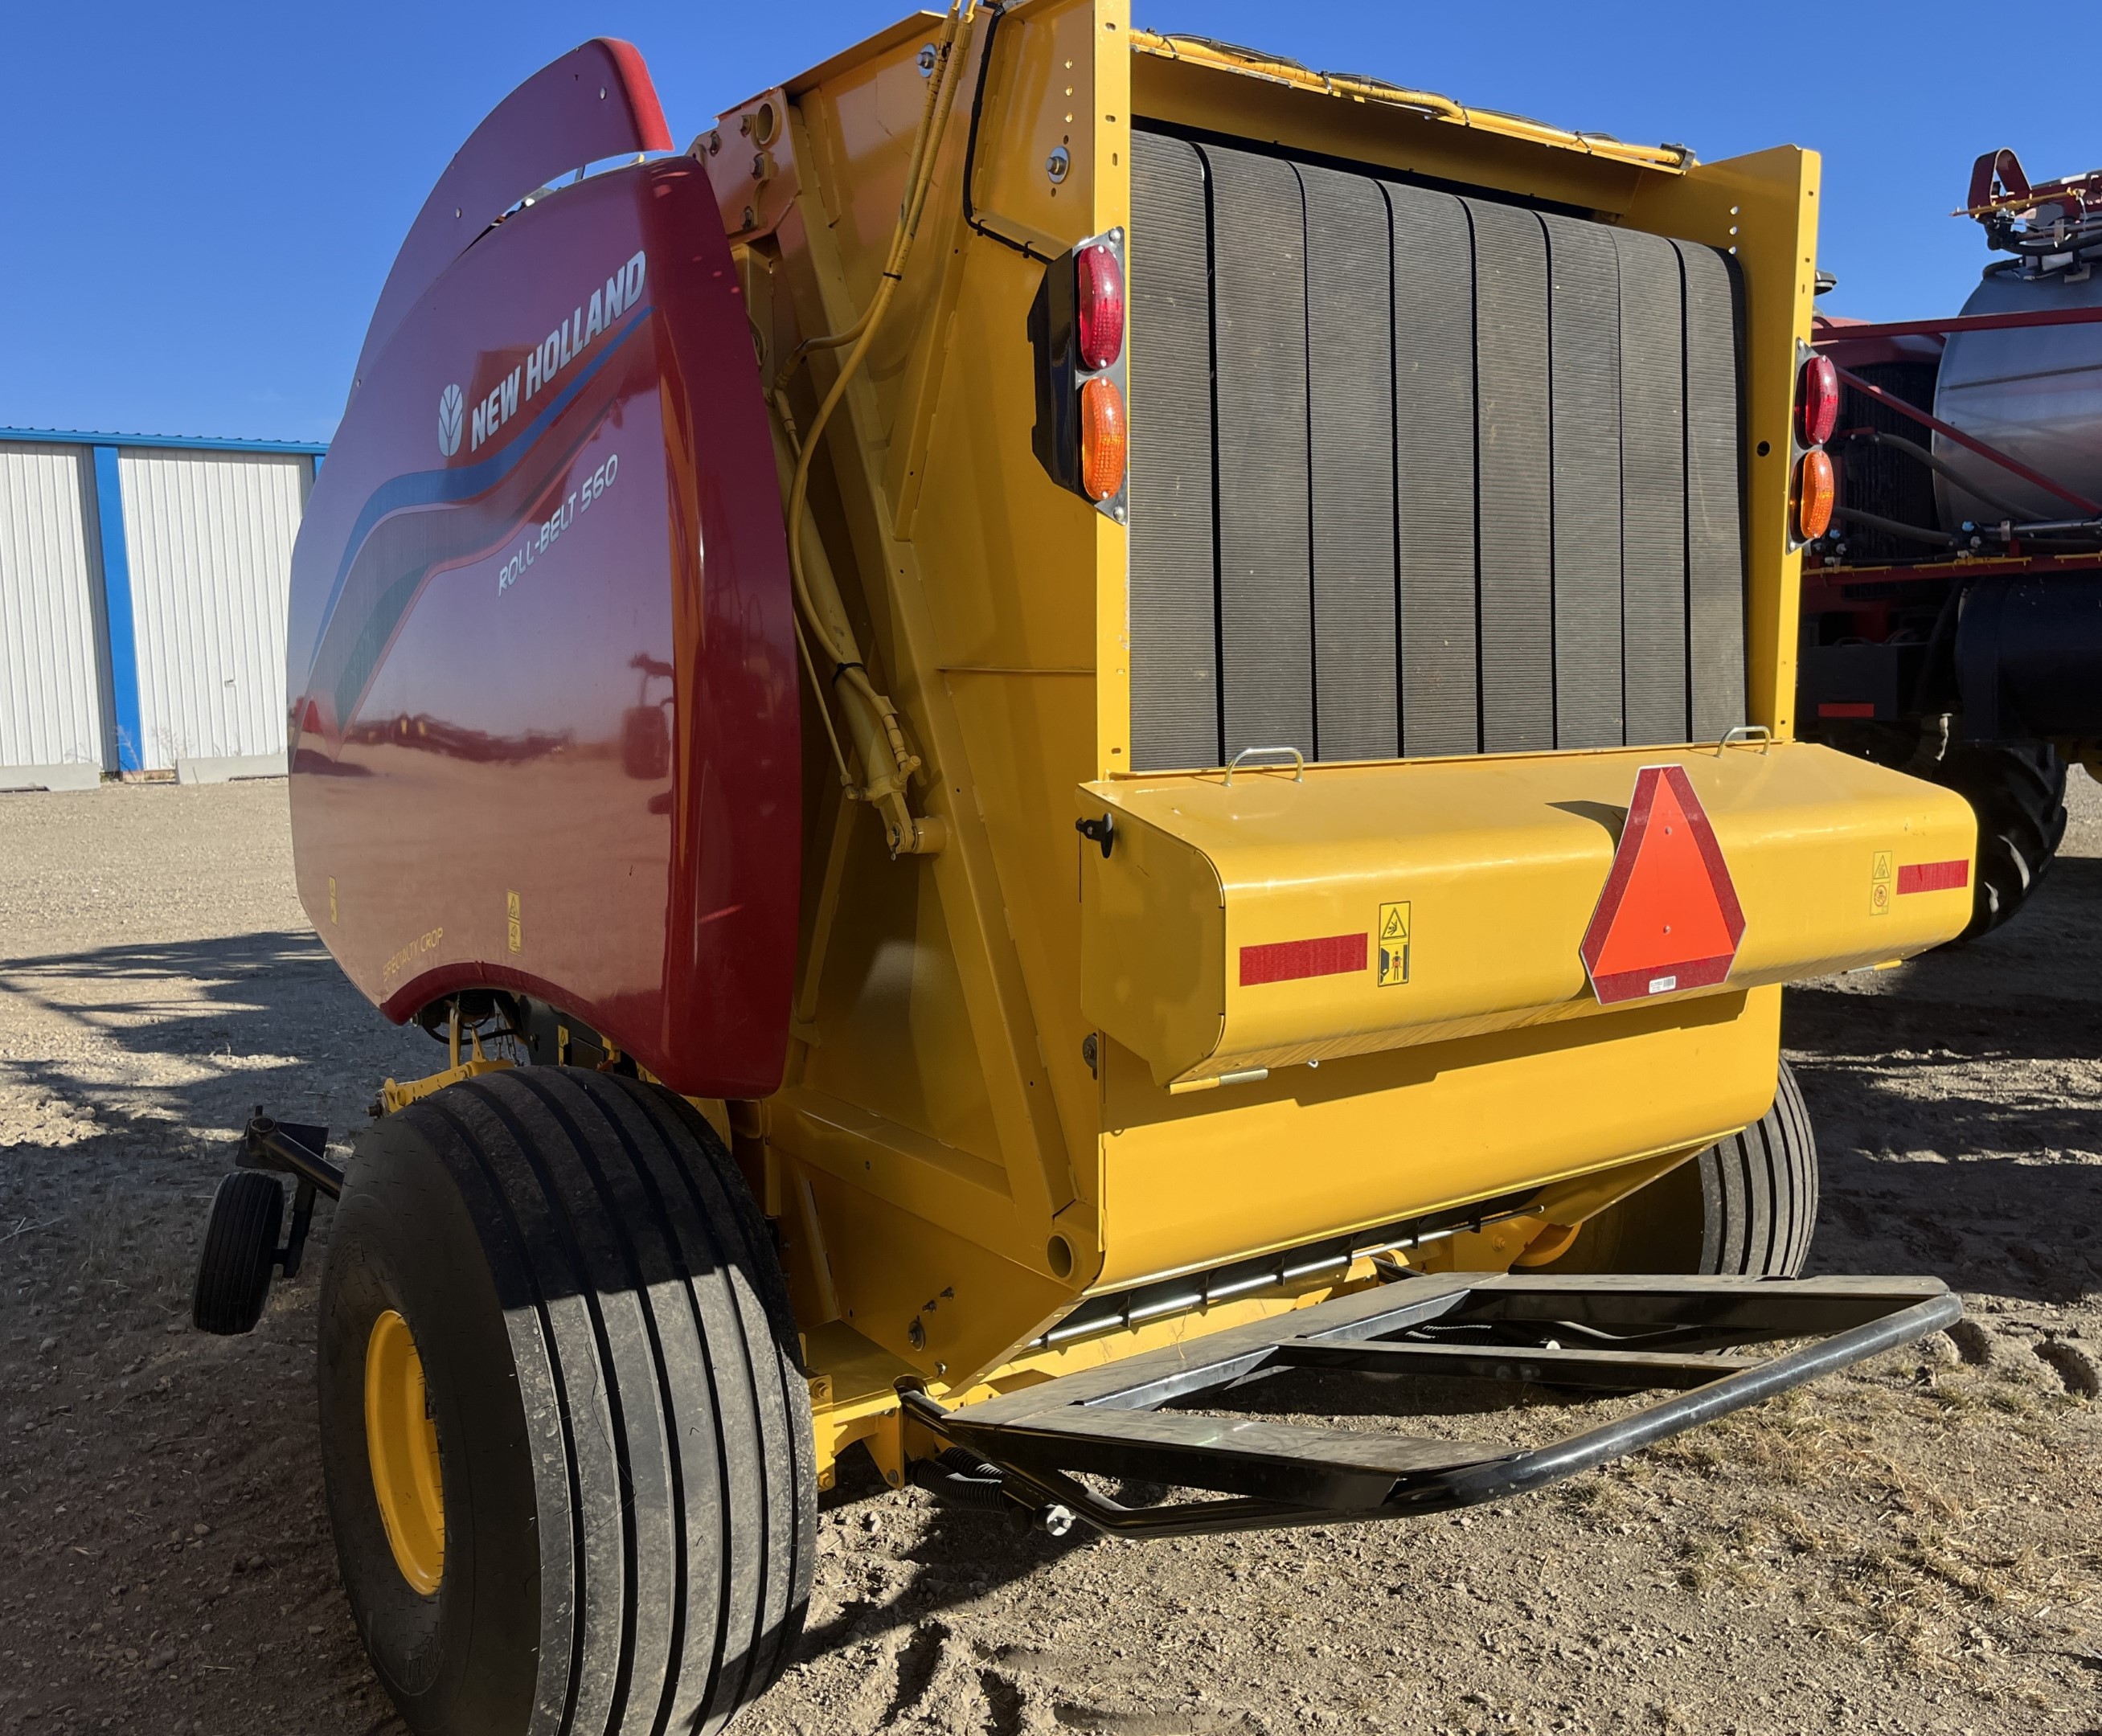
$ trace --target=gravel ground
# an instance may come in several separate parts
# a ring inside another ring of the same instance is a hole
[[[1939,1272],[1965,1291],[1971,1318],[1954,1334],[1519,1503],[1397,1526],[1152,1543],[1030,1539],[883,1485],[857,1459],[826,1501],[818,1581],[803,1660],[738,1729],[756,1733],[1102,1731],[1131,1736],[1297,1731],[2089,1731],[2102,1728],[2102,1500],[2095,1481],[2102,1269],[2102,790],[2081,777],[2067,852],[2029,910],[2000,935],[1883,973],[1794,990],[1786,1037],[1820,1127],[1825,1197],[1815,1269]],[[249,1106],[350,1129],[383,1075],[428,1071],[437,1049],[379,1021],[334,971],[292,895],[282,783],[0,798],[0,1730],[376,1733],[400,1728],[365,1666],[328,1543],[316,1457],[312,1308],[326,1230],[250,1337],[213,1340],[186,1328],[190,1269],[206,1202]],[[1265,1388],[1264,1406],[1298,1415],[1345,1410],[1347,1387]],[[1531,1435],[1568,1419],[1530,1404],[1488,1419],[1498,1433]]]

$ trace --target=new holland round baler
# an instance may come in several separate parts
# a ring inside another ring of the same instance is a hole
[[[415,1729],[553,1731],[712,1728],[765,1689],[800,1631],[819,1491],[858,1443],[891,1481],[1039,1523],[1137,1535],[1403,1517],[1517,1493],[1950,1322],[1959,1306],[1934,1279],[1802,1277],[1816,1213],[1816,1140],[1778,1050],[1781,982],[1897,961],[1956,934],[1969,914],[1973,822],[1952,794],[1794,739],[1801,370],[1812,296],[1816,158],[1789,148],[1711,165],[1201,41],[1134,31],[1120,0],[965,1],[762,91],[675,154],[641,60],[623,43],[588,42],[507,98],[439,179],[389,276],[295,551],[289,653],[296,872],[314,926],[365,996],[449,1045],[429,1078],[388,1083],[344,1170],[317,1130],[257,1120],[216,1204],[197,1283],[200,1325],[245,1331],[276,1267],[295,1269],[317,1194],[337,1195],[321,1301],[322,1437],[339,1559],[376,1669]],[[1289,1426],[1226,1415],[1226,1386],[1306,1367],[1651,1395],[1546,1446]]]

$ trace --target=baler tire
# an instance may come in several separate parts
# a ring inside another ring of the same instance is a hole
[[[418,1736],[504,1736],[637,1729],[714,1731],[772,1683],[787,1661],[807,1608],[815,1544],[815,1472],[808,1388],[786,1290],[765,1224],[721,1141],[690,1105],[658,1087],[586,1070],[533,1066],[457,1083],[388,1117],[361,1140],[335,1211],[321,1300],[320,1378],[323,1467],[344,1582],[376,1673]],[[429,1595],[416,1592],[388,1540],[367,1451],[365,1360],[375,1322],[388,1309],[402,1315],[415,1340],[436,1428],[443,1512],[442,1568]]]
[[[1708,1149],[1584,1223],[1566,1254],[1536,1270],[1559,1273],[1648,1273],[1796,1277],[1807,1264],[1818,1210],[1819,1182],[1815,1132],[1792,1070],[1784,1060],[1779,1065],[1775,1102],[1759,1121]]]
[[[248,1169],[227,1174],[215,1189],[199,1256],[193,1294],[193,1322],[198,1330],[220,1335],[238,1335],[255,1328],[267,1300],[284,1212],[284,1190],[274,1176]]]
[[[1935,780],[1963,796],[1973,809],[1979,832],[1973,916],[1959,939],[1969,940],[2005,923],[2021,907],[2048,872],[2067,827],[2065,763],[2050,742],[2034,742],[2009,745],[1952,744],[1932,772]]]

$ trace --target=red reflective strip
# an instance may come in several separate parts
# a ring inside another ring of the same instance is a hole
[[[1874,718],[1876,706],[1871,702],[1820,702],[1818,707],[1818,715],[1821,718]]]
[[[1936,862],[1900,865],[1898,874],[1897,889],[1900,895],[1930,892],[1964,889],[1969,884],[1969,861],[1960,859]]]
[[[1368,959],[1368,937],[1364,932],[1241,947],[1239,981],[1242,986],[1347,973],[1366,969]]]

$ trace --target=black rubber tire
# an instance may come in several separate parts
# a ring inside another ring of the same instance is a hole
[[[1818,1209],[1818,1167],[1814,1132],[1793,1072],[1785,1061],[1780,1065],[1775,1102],[1762,1118],[1739,1134],[1718,1143],[1585,1223],[1568,1251],[1538,1271],[1798,1277],[1807,1260]]]
[[[193,1322],[201,1331],[220,1335],[237,1335],[253,1330],[267,1301],[285,1209],[284,1190],[274,1176],[254,1171],[237,1171],[224,1176],[215,1193],[200,1252],[193,1295]]]
[[[1933,770],[1934,779],[1964,796],[1977,819],[1979,834],[1973,917],[1961,938],[1969,939],[1997,928],[2015,914],[2047,874],[2067,827],[2065,763],[2050,743],[2038,742],[2006,745],[1952,744]]]
[[[344,1582],[374,1667],[410,1728],[424,1736],[601,1736],[615,1730],[713,1731],[773,1683],[789,1658],[807,1607],[815,1544],[815,1472],[808,1389],[786,1290],[765,1225],[721,1140],[689,1104],[654,1086],[583,1070],[532,1067],[463,1081],[389,1116],[359,1142],[335,1217],[321,1300],[320,1388],[323,1467]],[[436,1592],[420,1596],[397,1569],[374,1495],[364,1425],[364,1360],[374,1319],[388,1307],[402,1313],[417,1344],[436,1423],[445,1507],[445,1562]]]

